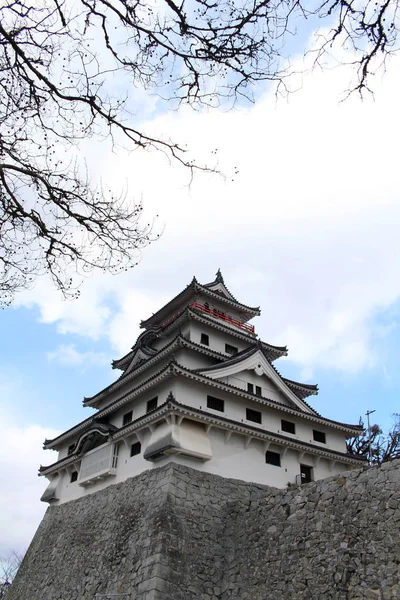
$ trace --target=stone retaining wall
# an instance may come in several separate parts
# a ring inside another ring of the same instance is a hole
[[[146,472],[125,482],[78,500],[49,508],[34,538],[7,600],[94,600],[96,593],[130,593],[130,600],[322,600],[400,599],[400,460],[377,468],[365,468],[293,489],[281,490],[222,478],[172,463],[164,467]]]

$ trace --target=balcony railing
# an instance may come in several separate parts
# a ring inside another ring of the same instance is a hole
[[[190,307],[203,312],[214,318],[219,319],[229,324],[239,328],[249,333],[254,335],[255,329],[253,325],[249,325],[233,318],[217,310],[204,305],[198,303],[195,301],[190,304]]]
[[[108,444],[90,452],[83,457],[79,474],[78,481],[79,485],[83,486],[88,485],[107,476],[115,476],[117,471],[119,444]]]

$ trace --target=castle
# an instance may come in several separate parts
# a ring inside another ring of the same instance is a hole
[[[7,596],[7,600],[285,600],[394,600],[400,598],[400,460],[372,468],[346,452],[346,438],[359,432],[360,427],[329,420],[319,415],[304,399],[317,392],[317,387],[284,379],[272,364],[288,350],[258,340],[250,320],[260,314],[259,308],[246,306],[233,298],[219,271],[214,281],[201,286],[195,279],[179,294],[141,325],[144,329],[130,353],[113,363],[123,374],[113,383],[83,403],[98,410],[95,414],[44,445],[59,452],[58,461],[39,470],[50,481],[42,499],[50,503]]]
[[[113,362],[113,367],[122,371],[120,378],[92,397],[84,399],[84,406],[95,408],[97,412],[54,439],[45,441],[44,448],[58,450],[58,461],[40,468],[40,473],[50,481],[41,500],[54,504],[63,504],[124,481],[147,470],[173,462],[215,475],[279,488],[321,479],[356,467],[363,460],[346,452],[346,439],[357,434],[362,428],[321,417],[305,400],[318,392],[317,386],[296,382],[281,376],[273,363],[287,353],[287,349],[259,340],[250,321],[260,314],[260,308],[244,305],[231,294],[219,270],[211,283],[201,284],[195,279],[180,293],[140,325],[144,330],[129,353]]]

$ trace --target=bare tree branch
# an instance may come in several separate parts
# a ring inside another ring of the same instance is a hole
[[[371,444],[371,464],[381,464],[395,459],[400,457],[400,414],[393,414],[393,424],[387,435],[384,435],[381,428],[375,424],[371,426],[369,432],[367,429],[347,442],[347,450],[352,454],[369,458],[369,448]],[[364,426],[361,417],[360,419],[360,425]]]
[[[260,81],[284,82],[288,74],[285,53],[286,38],[310,17],[319,18],[327,31],[317,51],[317,61],[334,46],[350,47],[358,75],[356,87],[360,92],[368,88],[370,76],[385,57],[398,49],[398,0],[377,2],[346,0],[326,0],[312,7],[296,0],[161,0],[156,3],[149,0],[47,0],[30,4],[25,0],[8,0],[0,6],[0,303],[10,303],[16,292],[28,286],[48,271],[64,294],[76,293],[75,281],[71,280],[71,268],[82,275],[96,269],[117,272],[135,265],[139,251],[154,239],[150,226],[140,227],[141,206],[94,187],[79,156],[79,143],[90,138],[111,138],[112,142],[142,149],[157,149],[190,170],[216,170],[216,164],[195,164],[178,141],[150,135],[139,126],[132,99],[135,90],[139,89],[157,96],[161,109],[177,109],[183,102],[197,109],[236,102],[238,98],[253,99],[253,86]],[[66,151],[77,158],[65,162]]]

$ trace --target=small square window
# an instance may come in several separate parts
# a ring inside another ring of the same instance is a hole
[[[280,467],[281,465],[281,458],[280,454],[275,452],[270,451],[266,451],[265,457],[266,463],[275,466]]]
[[[123,426],[124,426],[132,422],[133,412],[132,410],[123,415]]]
[[[313,430],[313,437],[314,441],[315,441],[326,444],[326,434],[323,432],[317,430]]]
[[[207,396],[207,406],[208,408],[222,412],[224,412],[224,400],[219,399],[211,396]]]
[[[77,471],[73,471],[71,474],[70,478],[70,482],[72,483],[77,481],[78,477],[78,473]]]
[[[254,393],[254,385],[251,383],[247,383],[247,391],[250,393]]]
[[[225,351],[227,354],[234,355],[238,353],[238,348],[229,344],[225,344]]]
[[[132,457],[140,454],[141,452],[141,443],[138,441],[131,445],[130,456]]]
[[[147,402],[147,413],[148,413],[156,409],[157,407],[158,401],[158,397],[155,397]]]
[[[256,392],[257,397],[258,396],[262,396],[262,388],[260,386],[256,386],[255,388]]]
[[[246,411],[246,420],[261,424],[262,420],[262,416],[261,412],[251,409],[247,408]]]
[[[203,333],[201,333],[201,344],[204,345],[209,346],[209,336],[207,334]]]
[[[282,419],[281,422],[281,430],[288,433],[295,434],[295,423],[285,420]]]

